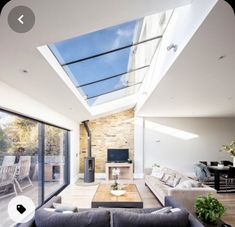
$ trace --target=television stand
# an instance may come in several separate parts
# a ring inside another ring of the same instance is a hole
[[[117,168],[121,169],[120,170],[120,174],[118,178],[119,179],[124,179],[133,180],[133,163],[124,162],[126,163],[111,162],[113,163],[106,163],[105,165],[106,181],[113,180],[112,171],[112,169]]]

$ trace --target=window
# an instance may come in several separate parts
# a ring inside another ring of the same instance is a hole
[[[132,95],[137,93],[145,77],[147,70],[158,47],[165,29],[169,20],[172,11],[168,11],[140,19],[121,24],[83,35],[62,41],[48,45],[48,46],[64,70],[83,97],[87,102],[89,106],[93,106],[108,102],[116,99],[120,99],[127,96]]]
[[[36,206],[42,205],[44,201],[66,185],[68,184],[68,131],[57,127],[48,125],[40,122],[0,110],[0,192],[0,205],[2,209],[2,212],[6,212],[5,216],[8,217],[7,210],[8,203],[16,194],[30,197],[34,202]],[[9,226],[13,224],[11,220],[6,218],[4,221],[3,226]]]

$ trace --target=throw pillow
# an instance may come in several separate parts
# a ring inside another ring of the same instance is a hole
[[[162,173],[161,168],[156,166],[153,166],[152,169],[151,176],[155,176],[155,177]]]
[[[176,188],[187,188],[185,189],[196,187],[202,187],[202,184],[199,182],[192,180],[189,179],[189,180],[184,181],[176,186]]]
[[[113,227],[122,227],[127,226],[142,227],[146,227],[146,226],[150,227],[154,226],[155,227],[173,227],[171,226],[178,227],[187,227],[188,225],[188,212],[185,210],[180,210],[182,211],[172,213],[172,212],[168,213],[152,214],[151,213],[145,214],[139,214],[131,212],[114,211],[113,214]]]
[[[164,177],[164,173],[162,172],[154,172],[156,173],[152,173],[151,176],[158,178],[160,180]]]
[[[160,180],[165,183],[167,182],[165,181],[167,181],[169,177],[174,177],[174,175],[166,173],[164,173],[164,175],[162,179]]]
[[[175,187],[180,183],[181,177],[177,177],[177,175],[174,179],[173,187]]]
[[[182,210],[179,208],[173,208],[169,210],[172,212],[178,212]]]
[[[175,177],[171,175],[171,176],[168,177],[165,183],[167,185],[171,187],[174,187],[174,181]]]
[[[57,209],[54,208],[44,208],[45,211],[53,212]]]
[[[60,212],[68,211],[77,212],[78,210],[76,206],[67,204],[55,203],[53,203],[53,207],[55,208],[55,211]]]
[[[166,213],[167,213],[171,212],[172,207],[162,207],[164,208],[151,212],[153,214]]]

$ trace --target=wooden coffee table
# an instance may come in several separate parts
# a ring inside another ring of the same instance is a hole
[[[110,184],[100,184],[98,187],[96,192],[92,200],[91,207],[94,208],[102,207],[121,208],[143,208],[143,202],[138,190],[135,184],[130,184],[124,185],[124,186],[123,190],[127,190],[125,194],[121,196],[115,196],[111,194],[110,189]]]

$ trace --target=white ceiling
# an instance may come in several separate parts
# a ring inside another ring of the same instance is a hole
[[[66,1],[50,0],[15,0],[7,4],[2,12],[0,19],[1,36],[0,37],[0,80],[14,87],[51,108],[72,119],[77,120],[83,120],[88,119],[92,116],[71,90],[61,79],[36,48],[40,46],[62,40],[113,25],[177,7],[191,2],[191,0],[149,0],[147,4],[145,0],[119,0],[115,1],[105,0],[94,1],[90,0],[83,1],[73,0]],[[27,5],[34,11],[36,18],[36,22],[34,27],[30,32],[23,34],[19,34],[12,31],[7,24],[7,16],[10,10],[17,5]],[[28,75],[22,72],[23,69],[29,70]]]
[[[138,114],[144,116],[173,117],[235,117],[235,25],[235,17],[231,7],[225,1],[219,1],[193,37],[166,74],[160,82],[150,97],[141,108]],[[219,56],[226,56],[223,59],[219,60]]]

